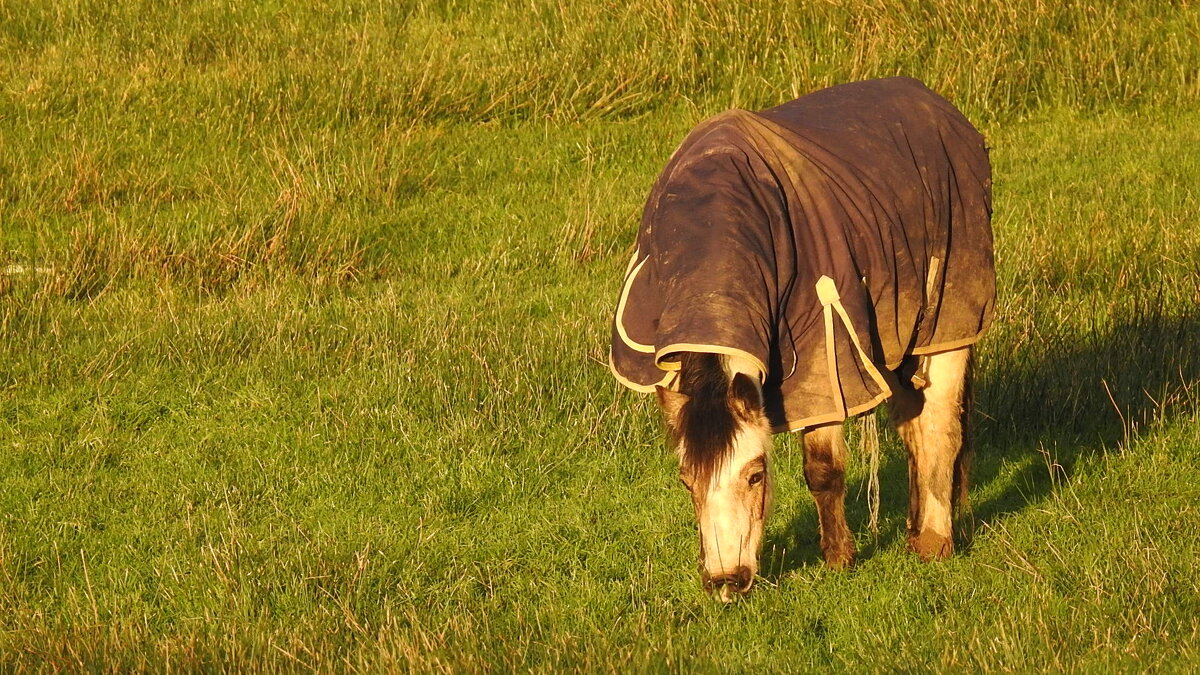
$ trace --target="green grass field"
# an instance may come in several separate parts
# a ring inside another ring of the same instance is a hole
[[[497,3],[354,3],[85,2],[0,4],[0,670],[655,671],[963,670],[1188,671],[1200,663],[1200,93],[1200,8],[1192,3],[893,3]],[[862,560],[849,574],[822,569],[797,438],[778,437],[776,509],[768,525],[761,578],[749,598],[725,609],[700,592],[693,518],[650,400],[619,388],[605,366],[609,318],[646,192],[678,141],[701,118],[731,106],[763,107],[838,81],[896,74],[918,76],[960,105],[988,136],[994,163],[999,302],[995,325],[979,351],[974,526],[960,554],[945,563],[922,565],[904,550],[905,457],[893,433],[884,438],[880,533],[868,531],[863,461],[852,461],[849,513]]]

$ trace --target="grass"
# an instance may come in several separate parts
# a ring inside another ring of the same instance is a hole
[[[795,670],[835,669],[1189,670],[1200,657],[1197,510],[1200,499],[1200,267],[1196,91],[1199,13],[1190,4],[1036,5],[715,3],[524,5],[410,3],[396,6],[279,3],[249,6],[82,3],[0,5],[0,574],[0,668],[7,670]],[[826,83],[895,72],[921,76],[979,120],[994,150],[1000,303],[995,326],[980,351],[973,531],[960,555],[942,565],[921,565],[903,550],[904,456],[894,436],[885,438],[880,534],[868,532],[862,464],[854,464],[849,512],[864,559],[850,574],[830,573],[817,564],[815,514],[802,483],[797,439],[778,438],[779,487],[757,592],[728,610],[703,597],[694,572],[694,527],[649,401],[615,385],[604,364],[609,315],[645,192],[679,139],[698,119],[729,105],[766,105]]]

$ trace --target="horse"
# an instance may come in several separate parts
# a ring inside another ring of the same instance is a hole
[[[868,413],[884,402],[908,453],[908,546],[924,561],[946,558],[954,553],[953,518],[969,491],[972,350],[990,324],[996,293],[991,225],[991,171],[983,138],[955,107],[914,79],[891,78],[835,86],[760,112],[728,111],[701,123],[684,139],[652,188],[614,314],[609,364],[616,379],[634,390],[655,393],[698,523],[702,587],[726,603],[750,590],[757,573],[764,526],[772,500],[770,453],[774,433],[798,432],[803,435],[805,481],[816,503],[824,564],[839,570],[852,566],[857,551],[845,515],[846,420]]]
[[[728,602],[734,593],[748,592],[757,571],[764,524],[773,497],[768,461],[773,437],[763,406],[762,391],[756,373],[735,358],[710,353],[684,352],[678,388],[657,387],[657,396],[680,466],[679,479],[690,494],[699,527],[702,586]],[[967,433],[970,410],[970,347],[928,356],[928,385],[921,390],[897,381],[890,403],[890,416],[908,451],[909,478],[908,545],[923,561],[948,557],[953,553],[952,517],[967,496],[970,453]],[[829,567],[843,570],[854,563],[856,549],[845,515],[845,470],[847,454],[843,424],[832,423],[803,430],[803,475],[817,507],[822,556]]]

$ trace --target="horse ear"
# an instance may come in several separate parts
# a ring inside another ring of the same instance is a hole
[[[746,418],[751,418],[764,414],[764,402],[759,384],[749,376],[739,372],[733,378],[729,392],[729,397],[735,411]]]
[[[685,394],[660,386],[656,386],[655,388],[659,404],[666,416],[669,425],[675,426],[679,417],[683,405],[691,398]]]

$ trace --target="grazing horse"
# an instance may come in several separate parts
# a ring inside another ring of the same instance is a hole
[[[823,558],[833,568],[851,565],[856,549],[844,513],[846,447],[841,424],[886,402],[909,455],[908,545],[925,561],[953,553],[952,516],[967,489],[971,349],[990,323],[996,293],[991,228],[991,173],[983,138],[952,105],[914,79],[894,78],[835,86],[758,113],[734,110],[706,120],[688,135],[658,178],[648,200],[614,315],[610,366],[618,381],[638,391],[656,392],[699,524],[701,576],[705,587],[727,601],[749,589],[756,574],[764,520],[771,502],[769,459],[772,433],[803,431],[805,479],[817,505]]]

